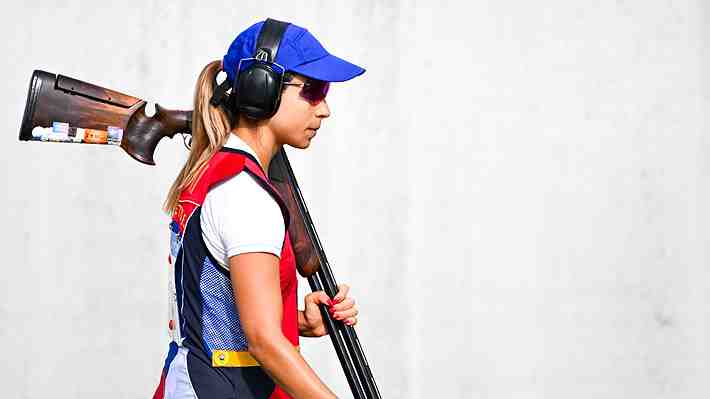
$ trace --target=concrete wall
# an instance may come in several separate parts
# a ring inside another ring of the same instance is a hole
[[[362,314],[357,330],[385,398],[698,398],[710,395],[709,300],[710,142],[706,115],[710,109],[708,5],[699,1],[511,1],[465,2],[360,1],[264,2],[27,2],[6,6],[0,18],[2,77],[0,185],[4,278],[0,279],[0,378],[5,397],[144,398],[153,393],[167,347],[167,220],[159,207],[186,154],[179,139],[160,143],[154,168],[140,165],[117,148],[17,141],[30,71],[40,69],[71,76],[176,108],[190,109],[194,82],[204,63],[220,58],[237,32],[268,15],[307,27],[332,52],[367,68],[365,76],[333,86],[329,98],[332,114],[309,150],[288,152],[338,280],[351,284]],[[344,398],[351,395],[328,340],[303,339],[303,353],[324,380]]]

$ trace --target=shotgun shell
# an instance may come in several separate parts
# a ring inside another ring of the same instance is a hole
[[[69,124],[64,122],[53,122],[52,129],[54,133],[63,133],[67,134],[69,131]]]
[[[99,144],[108,144],[108,132],[103,130],[91,129],[86,129],[85,131],[84,142],[88,143]]]
[[[68,133],[69,131],[69,124],[64,122],[53,122],[52,129],[51,133],[48,134],[48,141],[62,142],[69,141]]]
[[[32,135],[34,139],[41,139],[41,138],[44,133],[44,128],[40,126],[35,126],[32,130]]]
[[[80,143],[84,140],[85,134],[85,129],[81,128],[77,128],[76,131],[76,135],[73,139],[74,142]]]
[[[122,140],[123,133],[123,129],[118,127],[113,126],[109,126],[108,129],[108,143],[111,144],[116,145],[120,145]]]

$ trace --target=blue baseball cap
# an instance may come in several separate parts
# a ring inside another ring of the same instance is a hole
[[[286,71],[293,72],[314,79],[331,82],[340,82],[349,80],[364,73],[365,69],[352,63],[328,53],[318,40],[307,30],[294,24],[288,24],[280,43],[275,62],[284,67]],[[237,73],[237,68],[241,59],[251,58],[255,55],[257,39],[264,21],[260,21],[254,24],[239,34],[231,44],[226,54],[223,58],[223,69],[227,75],[227,79],[232,83]],[[242,70],[249,64],[243,61],[241,65]]]

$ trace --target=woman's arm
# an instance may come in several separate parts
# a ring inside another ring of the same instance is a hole
[[[280,291],[279,260],[274,254],[256,252],[236,255],[229,258],[230,274],[236,303],[239,311],[241,323],[249,345],[249,351],[273,380],[294,398],[327,398],[331,399],[337,397],[322,382],[291,343],[283,334],[281,329],[282,315],[282,300]]]

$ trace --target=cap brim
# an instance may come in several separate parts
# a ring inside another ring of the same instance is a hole
[[[341,82],[349,80],[364,73],[365,69],[330,54],[324,57],[288,69],[291,71],[305,76],[314,79],[331,82]]]

